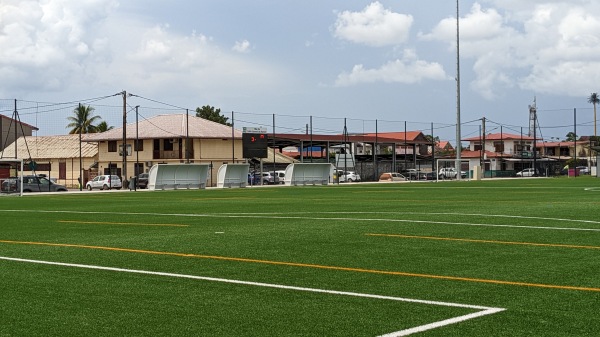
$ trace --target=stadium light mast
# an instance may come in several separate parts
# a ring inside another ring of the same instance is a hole
[[[456,151],[456,160],[455,167],[456,165],[457,174],[456,179],[459,180],[461,179],[461,153],[462,149],[461,140],[461,123],[460,92],[460,61],[459,32],[459,0],[457,0],[456,3],[456,94],[457,98],[456,109],[456,138],[457,142]]]

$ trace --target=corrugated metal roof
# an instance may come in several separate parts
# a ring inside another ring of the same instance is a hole
[[[17,145],[17,157],[22,159],[37,158],[51,159],[72,158],[79,158],[79,134],[72,135],[46,136],[33,136],[21,137],[16,141]],[[96,143],[81,142],[82,157],[95,157],[98,153],[98,147]],[[2,153],[2,158],[15,158],[15,143],[11,143]]]
[[[232,135],[232,128],[226,125],[210,121],[193,115],[179,114],[172,114],[168,115],[158,115],[144,120],[140,120],[137,126],[137,134],[139,139],[187,138],[188,134],[190,138],[214,138],[231,139]],[[119,140],[123,140],[123,127],[112,129],[102,133],[88,134],[84,135],[84,141],[96,141]],[[126,127],[126,139],[136,139],[136,123],[129,123]],[[234,130],[234,138],[241,138],[242,134],[241,131]],[[189,126],[189,135],[187,131]]]
[[[268,148],[267,153],[267,158],[264,158],[263,161],[265,163],[280,163],[278,164],[287,163],[285,164],[295,163],[299,162],[299,161],[286,155],[279,152],[275,151],[274,152],[272,148]]]

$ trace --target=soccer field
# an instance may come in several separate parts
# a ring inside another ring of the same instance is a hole
[[[589,177],[481,181],[369,184],[309,187],[277,187],[183,191],[70,193],[0,198],[0,336],[488,336],[598,336],[600,328],[600,179]]]

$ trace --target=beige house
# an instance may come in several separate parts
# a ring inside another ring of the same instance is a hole
[[[1,157],[6,159],[15,158],[24,159],[24,174],[45,174],[50,178],[56,179],[57,183],[65,185],[68,187],[77,187],[80,174],[80,152],[81,154],[81,164],[83,176],[85,181],[89,173],[97,163],[98,155],[98,146],[94,143],[79,142],[79,135],[61,135],[59,136],[32,136],[20,137],[17,142],[9,145],[1,152]]]
[[[219,167],[226,163],[235,163],[246,162],[242,155],[242,133],[228,126],[191,115],[181,114],[171,114],[169,115],[160,115],[126,125],[125,146],[127,152],[126,161],[126,172],[123,171],[123,128],[115,128],[102,133],[84,135],[84,141],[97,144],[98,148],[98,174],[115,174],[128,179],[133,176],[148,171],[152,165],[162,163],[205,163],[213,165],[209,174],[209,186],[216,186],[216,178]]]

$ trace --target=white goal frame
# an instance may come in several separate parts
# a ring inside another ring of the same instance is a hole
[[[23,159],[0,159],[0,168],[6,164],[10,165],[11,174],[9,174],[9,177],[14,177],[18,179],[19,177],[23,177],[24,169]],[[19,189],[14,191],[10,190],[4,190],[3,185],[5,178],[0,178],[0,189],[1,195],[14,195],[23,196],[23,184],[18,184]],[[12,174],[14,169],[14,175]]]
[[[465,178],[460,177],[461,170],[460,167],[457,170],[456,167],[456,159],[437,159],[436,162],[436,181],[439,181],[439,173],[440,167],[452,167],[456,169],[457,172],[457,178],[453,179],[455,180],[463,180],[470,181],[471,179],[470,170],[467,171],[467,177]],[[440,162],[443,163],[450,163],[453,165],[446,165],[440,166]],[[469,164],[469,161],[465,160],[461,160],[461,166],[463,162]]]

